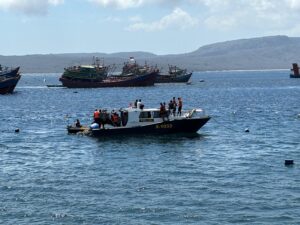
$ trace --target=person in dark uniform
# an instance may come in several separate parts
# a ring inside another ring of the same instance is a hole
[[[80,128],[81,126],[79,119],[77,119],[75,125],[77,128]]]
[[[99,113],[100,111],[99,120],[100,129],[102,124],[102,128],[105,129],[104,125],[105,125],[107,117],[107,113],[103,110],[101,111],[100,109]]]
[[[173,102],[171,99],[170,102],[168,104],[168,109],[170,112],[171,113],[172,113],[173,107]]]
[[[136,98],[136,101],[134,103],[134,108],[137,108],[137,104],[138,100]]]
[[[175,117],[176,116],[176,112],[177,104],[176,99],[177,98],[173,97],[173,102],[172,100],[173,104],[173,116]]]

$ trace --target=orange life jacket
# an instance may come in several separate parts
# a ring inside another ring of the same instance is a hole
[[[96,119],[100,118],[100,112],[99,111],[95,111],[94,114],[94,119]]]

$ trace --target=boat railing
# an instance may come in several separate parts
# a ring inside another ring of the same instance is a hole
[[[184,110],[183,111],[182,109],[181,114],[180,116],[177,111],[174,116],[172,113],[173,112],[170,112],[170,116],[174,117],[175,118],[195,118],[202,117],[206,116],[206,114],[204,110],[202,109],[198,109],[194,108],[196,109]]]

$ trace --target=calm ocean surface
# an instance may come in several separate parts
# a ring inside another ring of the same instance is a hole
[[[58,83],[58,74],[24,74],[14,94],[0,97],[0,224],[155,224],[300,224],[300,114],[300,79],[289,79],[289,71],[249,71],[247,72],[211,72],[195,73],[192,78],[192,85],[178,84],[157,85],[153,87],[138,88],[80,89],[46,88],[44,81],[48,84]],[[126,107],[137,98],[141,98],[147,107],[158,107],[160,102],[169,100],[174,96],[183,98],[184,108],[203,107],[212,118],[199,132],[196,137],[184,137],[176,135],[164,136],[95,139],[90,137],[66,134],[66,125],[79,118],[83,124],[90,123],[94,109],[106,107],[115,108]],[[292,167],[284,166],[284,159],[293,159],[296,164]],[[15,128],[20,128],[20,133],[14,133]],[[244,132],[247,127],[251,132]]]

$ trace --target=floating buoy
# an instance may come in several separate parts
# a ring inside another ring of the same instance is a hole
[[[19,133],[20,131],[20,129],[18,127],[16,130],[15,128],[15,133]]]
[[[247,127],[245,130],[246,133],[249,133],[250,131]]]
[[[286,166],[290,166],[294,164],[294,160],[285,160],[285,164]]]
[[[76,91],[72,92],[75,93],[79,93]]]

